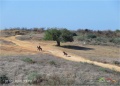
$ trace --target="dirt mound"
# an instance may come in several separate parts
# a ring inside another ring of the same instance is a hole
[[[24,40],[22,41],[27,40],[33,39],[32,38],[32,36],[30,35],[24,35],[22,36],[17,36],[16,39],[20,40]]]
[[[7,41],[3,39],[0,39],[0,44],[11,45],[16,45],[16,44],[10,41]]]
[[[42,40],[44,35],[44,33],[40,33],[42,34],[30,34],[18,36],[17,35],[16,39],[21,40]]]

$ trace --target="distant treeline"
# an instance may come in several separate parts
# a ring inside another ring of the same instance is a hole
[[[110,30],[98,30],[94,31],[96,30],[83,29],[77,29],[79,30],[75,31],[77,34],[81,34],[84,35],[89,34],[93,34],[97,36],[108,37],[120,37],[120,30],[118,30],[118,29],[114,31]]]
[[[118,30],[118,29],[114,31],[110,30],[97,30],[83,29],[79,29],[77,30],[72,31],[71,29],[71,32],[75,33],[73,34],[74,36],[79,35],[81,35],[92,34],[96,36],[109,37],[120,37],[120,30]],[[45,28],[22,28],[16,27],[18,28],[7,28],[3,30],[6,31],[11,31],[15,32],[16,31],[17,33],[17,30],[19,34],[20,32],[22,36],[22,32],[24,34],[31,32],[31,31],[37,33],[41,33],[45,31]],[[47,29],[49,29],[48,27]],[[59,27],[58,29],[60,29]]]
[[[90,34],[94,34],[98,35],[98,36],[102,34],[102,36],[106,36],[110,37],[113,36],[111,37],[116,36],[120,36],[120,34],[117,33],[120,33],[120,30],[118,29],[114,30],[116,31],[108,30],[97,30],[83,29],[79,29],[77,30],[73,30],[75,31],[71,30],[71,31],[76,33],[79,34],[80,33],[85,34],[89,33]],[[25,27],[21,28],[17,27],[18,28],[8,28],[2,29],[6,31],[7,30],[13,30],[26,31],[31,31],[40,32],[44,32],[46,28],[40,27],[41,28],[34,27],[36,28],[23,28]],[[49,29],[48,27],[47,29]],[[59,27],[58,29],[60,29]]]
[[[45,31],[44,28],[21,28],[17,27],[19,28],[7,28],[3,30],[1,30],[2,37],[3,36],[8,36],[21,35],[34,34],[39,34],[44,32]]]
[[[118,30],[118,29],[114,31],[110,30],[97,30],[83,29],[80,29],[76,30],[73,31],[72,29],[71,32],[72,32],[74,37],[74,41],[82,41],[80,42],[84,41],[88,43],[88,44],[101,45],[120,45],[120,30]],[[45,32],[46,30],[46,28],[8,28],[3,30],[0,32],[5,33],[6,36],[20,35],[35,34],[39,34]],[[55,28],[58,29],[64,29],[62,28]],[[47,29],[51,29],[52,28],[47,28]]]
[[[88,44],[99,45],[120,45],[120,30],[110,31],[112,30],[107,30],[101,31],[99,30],[95,31],[87,29],[77,29],[79,30],[75,31],[76,35],[74,38],[74,40],[79,41],[84,41],[88,43]]]
[[[30,31],[39,32],[44,32],[45,28],[23,28],[25,27],[21,28],[17,27],[18,28],[6,28],[2,30],[7,31],[25,31],[32,32]]]

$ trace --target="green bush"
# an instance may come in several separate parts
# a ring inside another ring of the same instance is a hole
[[[97,38],[97,36],[93,34],[88,34],[87,37],[88,39]]]
[[[76,33],[72,33],[73,36],[77,36],[77,34]]]
[[[49,65],[53,65],[56,66],[57,65],[56,62],[52,61],[48,62],[51,64]]]
[[[70,42],[74,41],[73,40],[73,35],[69,30],[65,29],[51,28],[45,31],[44,39],[47,40],[53,40],[57,42],[57,46],[61,46],[60,45],[61,40],[63,42],[71,41]]]
[[[109,40],[108,39],[103,37],[98,37],[94,40],[96,40],[96,42],[100,42],[105,43]]]
[[[22,61],[30,63],[35,63],[35,61],[31,60],[33,59],[27,58],[23,58]]]
[[[85,37],[81,35],[82,36],[76,36],[75,35],[74,40],[81,41],[85,41],[86,39],[86,37]]]
[[[108,41],[115,43],[116,44],[120,44],[120,38],[112,38]]]
[[[118,29],[114,32],[119,32],[120,34],[120,30]]]
[[[52,36],[46,33],[45,32],[45,37],[42,39],[47,40],[52,40]]]
[[[27,83],[32,84],[38,84],[42,83],[43,79],[44,80],[42,76],[36,72],[32,72],[30,73],[29,73],[28,77],[27,77],[29,82]]]
[[[73,35],[69,30],[65,29],[61,29],[60,31],[61,33],[60,37],[61,41],[67,42],[68,41],[72,42],[73,40]]]

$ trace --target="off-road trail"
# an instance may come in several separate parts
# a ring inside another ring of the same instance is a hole
[[[63,51],[52,45],[54,44],[42,41],[41,42],[31,41],[22,41],[15,38],[15,36],[13,36],[11,37],[3,38],[5,37],[2,38],[1,36],[1,40],[2,39],[13,42],[14,43],[23,49],[25,49],[31,52],[31,54],[35,54],[39,52],[42,53],[48,53],[53,55],[59,57],[63,58],[67,60],[79,62],[85,62],[99,66],[103,67],[104,68],[108,68],[113,70],[114,69],[116,71],[120,72],[120,67],[115,65],[102,63],[101,62],[93,61],[86,59],[80,56],[74,54],[74,51],[73,53],[69,53],[70,57],[67,57],[63,55]],[[42,52],[37,50],[37,45],[40,45],[43,49],[43,51]]]

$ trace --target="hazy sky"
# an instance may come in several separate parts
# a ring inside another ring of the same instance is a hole
[[[38,27],[45,27],[43,28],[52,27],[57,27],[61,28],[63,27],[69,29],[75,30],[80,28],[84,29],[86,28],[96,30],[106,30],[108,29],[113,30],[120,29],[120,0],[0,0],[0,29],[8,28],[13,27],[25,27],[29,28]]]

